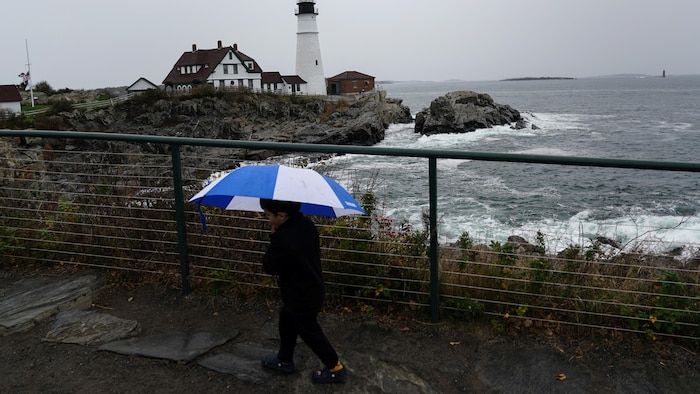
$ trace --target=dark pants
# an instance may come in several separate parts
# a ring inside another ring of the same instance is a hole
[[[280,348],[278,355],[279,360],[283,362],[292,362],[297,340],[297,336],[301,338],[317,356],[327,368],[331,369],[338,363],[338,357],[336,352],[325,335],[317,320],[317,315],[302,315],[293,313],[283,306],[280,310],[279,319],[279,333],[281,341]]]

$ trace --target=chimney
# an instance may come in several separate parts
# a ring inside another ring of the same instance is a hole
[[[233,49],[234,51],[238,51],[237,47],[237,43],[234,43],[233,45]]]
[[[223,41],[219,40],[218,39],[217,44],[218,49],[221,49],[222,47],[222,42]]]
[[[192,44],[192,52],[196,52],[197,51],[197,47],[196,44]]]

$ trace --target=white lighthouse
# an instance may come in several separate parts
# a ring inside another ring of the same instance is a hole
[[[320,47],[319,36],[316,20],[319,12],[315,6],[316,0],[298,0],[297,5],[296,14],[298,22],[297,35],[296,64],[296,74],[307,82],[308,93],[314,95],[326,95],[327,92]]]

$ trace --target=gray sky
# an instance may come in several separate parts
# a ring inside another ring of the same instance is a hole
[[[694,0],[385,0],[317,0],[319,33],[325,74],[331,76],[347,70],[354,70],[374,76],[379,80],[491,80],[527,76],[553,76],[584,77],[624,73],[659,74],[665,68],[668,74],[700,74],[700,22],[700,1]],[[53,88],[87,89],[129,85],[142,76],[159,85],[178,58],[194,44],[201,49],[215,48],[219,39],[225,45],[238,44],[239,50],[255,59],[265,71],[294,74],[296,42],[295,0],[224,1],[142,0],[99,1],[93,0],[39,0],[13,1],[3,0],[0,6],[0,84],[19,84],[18,74],[26,70],[27,57],[24,39],[28,42],[33,83],[46,80]]]

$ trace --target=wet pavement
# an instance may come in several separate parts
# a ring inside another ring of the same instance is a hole
[[[594,360],[578,360],[575,353],[553,348],[518,346],[505,340],[487,343],[474,339],[466,343],[452,342],[443,350],[434,350],[435,354],[442,352],[447,362],[435,364],[420,364],[420,354],[416,354],[417,364],[410,366],[391,355],[402,351],[411,350],[394,334],[388,334],[376,326],[366,323],[347,331],[345,342],[358,344],[354,347],[346,345],[341,355],[351,375],[352,384],[342,385],[341,392],[429,393],[454,391],[438,390],[434,382],[426,380],[424,376],[438,376],[454,380],[454,387],[470,387],[453,392],[509,393],[513,392],[546,393],[690,393],[700,385],[700,377],[696,370],[676,371],[653,362],[641,364],[632,359]],[[14,281],[10,286],[0,287],[0,338],[36,329],[40,322],[51,322],[41,341],[89,346],[97,352],[111,352],[127,356],[167,360],[180,367],[196,364],[208,369],[260,387],[277,384],[270,373],[261,367],[260,358],[276,351],[276,327],[273,321],[265,323],[254,336],[239,341],[239,332],[236,326],[226,331],[197,330],[191,331],[176,330],[145,335],[141,333],[140,322],[116,317],[95,309],[92,300],[101,290],[102,283],[96,276],[86,275],[73,278],[39,277]],[[307,374],[318,366],[318,360],[304,347],[300,345],[295,361],[299,371],[284,379],[293,381],[293,392],[307,392],[315,389]],[[344,325],[329,316],[322,325]],[[363,348],[361,344],[373,344],[371,349]],[[0,393],[4,391],[0,382]]]

